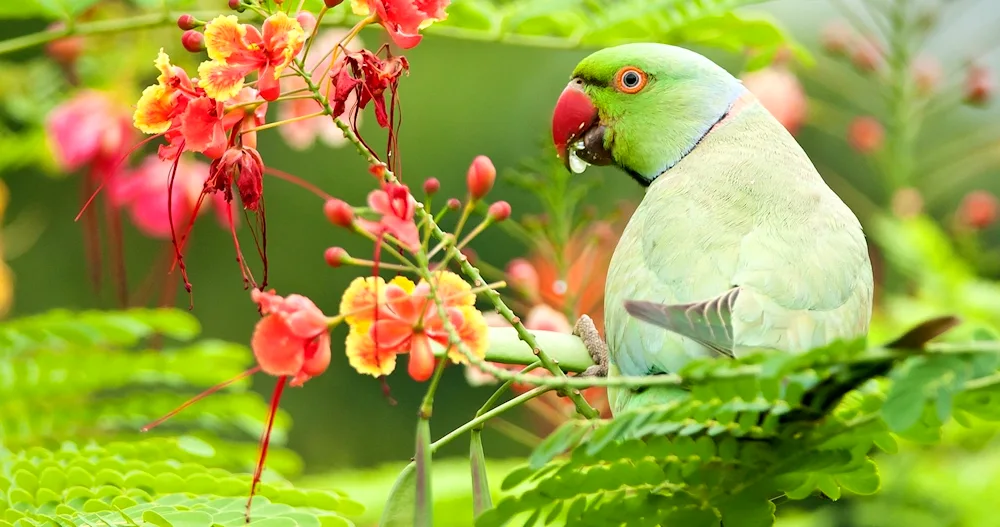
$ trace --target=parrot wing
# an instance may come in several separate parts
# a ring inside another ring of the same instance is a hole
[[[721,295],[703,302],[670,305],[645,301],[625,301],[625,309],[630,315],[640,320],[666,329],[695,341],[721,355],[729,357],[734,357],[734,333],[732,323],[732,311],[740,289],[734,288]]]

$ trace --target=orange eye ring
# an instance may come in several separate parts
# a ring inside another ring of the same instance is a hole
[[[646,73],[639,69],[633,66],[626,66],[619,70],[615,76],[615,85],[618,90],[625,93],[630,94],[638,93],[647,85],[648,77]]]

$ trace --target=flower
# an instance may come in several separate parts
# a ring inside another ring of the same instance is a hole
[[[879,149],[882,145],[884,138],[884,129],[876,118],[868,116],[861,116],[852,120],[848,129],[848,140],[851,146],[863,154],[869,154]]]
[[[262,195],[264,163],[259,153],[253,148],[244,146],[230,148],[220,157],[211,163],[209,179],[205,187],[205,193],[221,193],[227,203],[232,201],[232,185],[235,184],[244,207],[249,210],[258,211]]]
[[[286,143],[294,150],[304,150],[312,146],[317,138],[328,146],[337,147],[348,144],[346,137],[341,129],[336,126],[333,117],[341,118],[352,113],[357,103],[357,97],[352,84],[343,94],[335,93],[332,97],[336,113],[332,116],[327,115],[289,122],[278,129]],[[306,58],[305,71],[314,72],[311,76],[315,85],[324,86],[332,81],[333,74],[347,74],[346,61],[343,55],[338,57],[333,68],[329,68],[331,57],[320,53],[311,52]],[[311,97],[282,101],[278,107],[278,116],[280,120],[288,120],[322,111],[323,107]],[[313,50],[326,50],[335,47],[347,34],[347,30],[331,29],[317,36],[312,45]],[[300,76],[292,76],[281,79],[281,90],[286,93],[308,87]],[[362,49],[363,45],[360,38],[356,37],[346,44],[346,50],[351,51]],[[361,116],[359,112],[356,123],[360,126]]]
[[[219,15],[205,26],[205,41],[210,60],[202,63],[198,69],[200,79],[199,84],[211,98],[221,101],[225,101],[235,96],[242,89],[245,76],[254,71],[258,73],[258,89],[265,100],[274,101],[280,94],[279,76],[302,49],[305,39],[305,33],[298,21],[281,11],[266,18],[260,31],[248,24],[240,24],[236,15]]]
[[[380,277],[359,277],[352,282],[342,297],[340,311],[350,327],[346,342],[346,352],[350,363],[359,373],[377,376],[387,375],[394,371],[398,354],[409,354],[408,369],[410,376],[419,381],[427,380],[432,375],[435,365],[434,345],[445,348],[447,356],[453,363],[468,363],[467,357],[455,347],[450,346],[448,332],[431,295],[431,285],[422,280],[417,285],[404,277],[397,277],[387,283]],[[484,357],[487,345],[487,326],[483,314],[474,308],[475,296],[469,284],[453,273],[439,270],[432,275],[438,297],[445,309],[447,320],[458,333],[461,341],[474,356]]]
[[[333,81],[334,85],[333,108],[335,114],[340,114],[348,94],[353,90],[358,94],[357,106],[361,109],[365,108],[369,101],[373,102],[376,119],[381,127],[388,128],[390,124],[386,108],[385,95],[387,89],[394,98],[399,78],[410,69],[407,59],[402,56],[390,56],[384,60],[367,50],[347,54],[345,59],[347,63],[334,76]],[[348,65],[353,75],[348,74]]]
[[[126,154],[133,132],[129,121],[128,108],[119,104],[108,93],[85,89],[52,110],[46,118],[45,126],[47,138],[55,159],[61,170],[74,171],[86,165],[102,162],[116,164]]]
[[[183,157],[179,159],[171,182],[171,175],[174,162],[161,159],[155,155],[149,155],[136,169],[126,172],[112,180],[109,187],[112,204],[126,209],[133,223],[140,232],[152,238],[168,238],[172,235],[171,218],[173,222],[173,232],[179,232],[191,220],[209,174],[209,165]],[[213,197],[213,206],[219,217],[220,221],[224,221],[229,204],[218,194]],[[168,202],[168,188],[172,188],[172,197]]]
[[[744,86],[757,97],[760,102],[792,135],[796,134],[805,118],[807,111],[807,101],[805,93],[796,75],[784,67],[771,67],[747,74],[742,79]]]
[[[993,81],[990,71],[983,65],[974,63],[969,65],[963,89],[963,97],[965,102],[972,105],[982,105],[988,102],[991,97],[994,90]]]
[[[394,183],[386,183],[383,189],[372,191],[368,196],[368,205],[372,210],[381,215],[380,219],[376,221],[361,219],[356,220],[359,226],[376,236],[387,234],[391,235],[406,249],[412,252],[417,250],[420,245],[419,233],[414,221],[415,207],[416,202],[405,185]]]
[[[301,386],[309,379],[323,373],[329,365],[331,357],[331,344],[328,329],[328,319],[314,303],[304,296],[293,294],[286,297],[277,296],[273,290],[265,292],[253,288],[251,298],[258,306],[263,317],[256,324],[251,341],[251,347],[262,371],[275,376],[293,376],[290,386]]]
[[[451,0],[352,0],[351,4],[353,12],[360,16],[369,16],[373,10],[394,43],[401,48],[408,49],[417,45],[422,37],[418,32],[436,21],[443,21],[447,16],[445,9]]]
[[[966,226],[976,229],[983,229],[988,227],[996,221],[1000,204],[994,195],[986,191],[980,190],[976,190],[966,195],[963,199],[959,207],[958,213],[961,223]]]

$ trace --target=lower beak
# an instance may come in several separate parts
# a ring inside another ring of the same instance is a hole
[[[569,170],[576,172],[571,166],[571,157],[577,157],[576,163],[582,160],[590,164],[601,165],[611,164],[611,157],[603,145],[605,126],[601,124],[598,111],[589,97],[584,91],[582,81],[574,80],[564,89],[557,102],[553,113],[552,128],[553,140],[558,155]],[[582,141],[582,150],[579,145]]]

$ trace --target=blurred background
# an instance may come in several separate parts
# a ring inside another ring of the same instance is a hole
[[[801,143],[827,181],[858,215],[869,233],[878,284],[873,340],[886,340],[909,324],[934,314],[959,313],[969,322],[964,331],[995,333],[1000,317],[1000,230],[996,223],[1000,180],[1000,106],[994,102],[1000,55],[1000,5],[991,0],[871,0],[867,1],[779,0],[768,2],[674,2],[680,4],[711,4],[719,13],[746,3],[735,12],[772,19],[792,40],[761,57],[707,42],[685,42],[683,31],[666,39],[701,51],[740,76]],[[500,173],[491,200],[508,199],[520,226],[488,230],[473,243],[474,259],[498,278],[506,275],[516,285],[538,283],[541,294],[510,294],[521,314],[534,312],[536,324],[563,327],[581,313],[600,314],[603,268],[625,219],[643,191],[614,169],[593,169],[572,179],[555,163],[547,142],[552,108],[573,67],[592,49],[486,42],[461,37],[443,25],[406,53],[412,72],[399,84],[401,177],[413,186],[431,176],[440,179],[443,196],[464,197],[466,170],[475,155],[489,155]],[[122,152],[142,138],[131,127],[131,112],[142,88],[156,79],[152,61],[161,46],[191,72],[202,58],[182,50],[177,27],[164,27],[62,40],[0,54],[0,177],[4,186],[0,302],[8,318],[51,309],[117,308],[114,224],[97,205],[91,219],[74,220],[101,170],[163,170],[166,165],[142,165],[156,145],[142,147],[125,168],[113,168],[95,152]],[[375,513],[400,465],[412,455],[414,418],[424,387],[400,373],[387,379],[396,405],[389,404],[378,381],[350,369],[343,351],[344,328],[337,328],[332,367],[305,388],[287,391],[281,404],[293,421],[286,445],[300,456],[305,480],[342,487]],[[975,434],[956,424],[940,446],[925,448],[916,437],[881,462],[884,492],[874,497],[805,501],[779,514],[782,526],[997,525],[990,503],[1000,488],[1000,450],[991,428],[977,425]],[[338,246],[365,258],[371,245],[327,223],[318,197],[279,178],[265,178],[269,285],[282,294],[307,293],[326,313],[336,313],[345,286],[366,269],[330,268],[322,259],[326,247]],[[193,310],[207,336],[246,344],[258,315],[238,274],[230,233],[208,214],[195,225],[185,259],[193,290]],[[352,204],[361,204],[372,187],[365,164],[349,144],[268,130],[259,134],[259,151],[267,164],[305,180]],[[124,198],[119,212],[125,277],[134,304],[189,303],[178,272],[165,276],[164,257],[171,254],[169,234],[149,232],[133,214],[143,202]],[[487,429],[484,438],[491,461],[524,456],[536,439],[570,413],[555,397]],[[465,422],[492,391],[471,371],[448,368],[435,407],[435,437]],[[0,34],[13,38],[45,29],[51,21],[3,6]],[[79,21],[130,16],[158,2],[105,2],[80,10]],[[456,468],[455,483],[435,487],[435,498],[466,506],[465,465]],[[385,135],[368,112],[360,129],[372,145],[383,144]],[[255,273],[260,269],[244,219],[239,235]],[[386,37],[374,28],[360,34],[365,44],[375,49]],[[253,390],[269,395],[274,380],[261,375],[253,380]],[[461,440],[441,451],[440,457],[467,455]],[[197,2],[193,8],[225,10],[222,0]],[[271,105],[268,122],[280,118],[278,105]],[[567,189],[581,189],[578,202],[569,199]],[[587,290],[570,301],[563,292],[569,290]],[[498,460],[490,467],[500,473],[510,464]],[[101,227],[99,253],[92,236]]]

